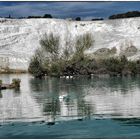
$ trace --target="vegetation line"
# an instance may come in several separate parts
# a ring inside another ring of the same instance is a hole
[[[140,60],[132,61],[128,61],[127,56],[123,55],[119,57],[113,57],[101,58],[103,57],[97,58],[92,58],[86,55],[85,54],[84,52],[92,46],[93,46],[94,42],[93,38],[91,34],[86,34],[77,37],[73,45],[72,44],[71,46],[72,42],[67,42],[65,48],[62,52],[61,50],[59,38],[59,37],[52,34],[48,35],[45,34],[43,38],[39,41],[41,46],[40,48],[36,50],[35,54],[32,58],[30,62],[29,69],[28,69],[31,74],[35,77],[42,77],[46,75],[53,76],[58,76],[56,77],[65,76],[83,75],[102,74],[107,74],[116,76],[119,75],[133,75],[140,74]]]

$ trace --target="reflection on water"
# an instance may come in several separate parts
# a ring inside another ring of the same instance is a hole
[[[136,126],[140,126],[140,118],[113,118],[113,120],[118,121],[124,125],[131,125]]]
[[[117,118],[121,119],[126,118],[134,118],[134,117],[138,119],[140,116],[140,77],[126,78],[128,77],[122,78],[121,77],[115,78],[99,78],[95,77],[91,79],[86,77],[83,78],[69,79],[47,78],[42,80],[40,79],[35,79],[26,73],[21,75],[1,75],[0,79],[2,79],[4,83],[10,83],[12,80],[12,78],[21,78],[21,88],[17,90],[11,89],[13,90],[6,90],[0,91],[0,118],[1,122],[12,121],[34,121],[43,120],[47,122],[66,121],[74,119],[78,119],[80,121],[84,119],[97,118],[113,118],[117,120]]]

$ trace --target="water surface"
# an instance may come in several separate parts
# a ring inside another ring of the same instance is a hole
[[[0,79],[2,79],[4,83],[10,83],[12,80],[12,78],[21,78],[21,88],[18,90],[13,89],[0,91],[0,138],[140,138],[140,131],[139,133],[140,125],[140,77],[124,77],[100,78],[96,77],[92,78],[84,77],[72,79],[65,79],[51,78],[49,77],[45,79],[34,79],[31,75],[27,74],[23,74],[19,75],[0,75]]]

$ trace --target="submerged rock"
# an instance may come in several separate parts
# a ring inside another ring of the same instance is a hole
[[[48,122],[47,125],[55,125],[55,122]]]

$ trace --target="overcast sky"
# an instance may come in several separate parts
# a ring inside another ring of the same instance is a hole
[[[47,13],[47,14],[51,14],[53,17],[60,18],[74,18],[79,16],[83,18],[84,19],[91,19],[97,17],[101,17],[106,18],[111,15],[113,14],[126,12],[129,11],[140,10],[140,2],[0,2],[0,16],[4,17],[9,15],[9,14],[13,17],[26,17],[30,15],[36,15],[41,16]]]

